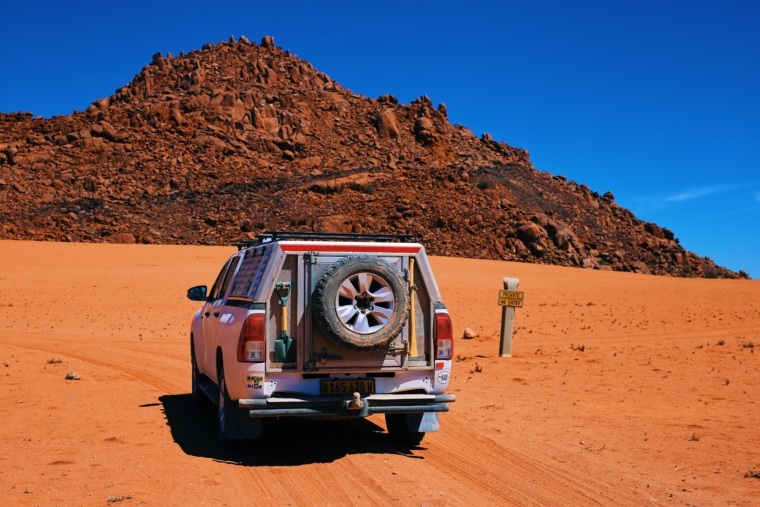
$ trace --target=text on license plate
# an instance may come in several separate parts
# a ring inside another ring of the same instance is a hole
[[[353,379],[349,380],[321,380],[321,395],[342,394],[352,394],[355,392],[362,394],[373,394],[375,391],[375,379]]]

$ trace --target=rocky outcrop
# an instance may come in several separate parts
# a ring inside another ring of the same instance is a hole
[[[378,112],[376,119],[377,130],[378,134],[381,138],[392,139],[397,139],[400,133],[397,124],[394,110],[390,108],[384,108]]]
[[[677,276],[742,277],[682,248],[671,231],[641,221],[615,203],[612,193],[600,195],[583,185],[534,169],[527,151],[448,122],[448,109],[424,96],[404,105],[389,93],[370,99],[347,90],[308,63],[274,45],[273,37],[264,37],[259,45],[244,38],[213,43],[177,57],[159,53],[127,84],[108,97],[96,100],[84,111],[48,119],[34,118],[31,113],[0,114],[0,238],[92,242],[200,244],[228,244],[270,228],[346,232],[413,233],[419,235],[431,254],[520,261]]]

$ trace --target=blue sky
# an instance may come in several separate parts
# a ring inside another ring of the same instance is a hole
[[[129,82],[156,51],[177,53],[242,34],[259,41],[262,35],[273,35],[277,44],[306,59],[346,87],[370,97],[390,92],[406,103],[423,94],[447,104],[451,121],[528,150],[536,167],[584,183],[601,193],[612,190],[618,202],[642,218],[673,229],[685,247],[728,267],[760,277],[760,34],[760,1],[699,2],[570,2],[548,1],[516,2],[193,2],[6,2],[2,9],[0,111],[30,111],[41,115],[67,114]]]

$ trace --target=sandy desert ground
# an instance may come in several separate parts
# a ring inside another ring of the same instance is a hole
[[[119,505],[401,505],[692,505],[760,505],[760,479],[744,476],[749,469],[760,470],[760,349],[760,282],[674,278],[491,261],[433,258],[433,266],[459,336],[468,325],[482,335],[471,341],[457,340],[455,369],[451,389],[459,399],[441,419],[442,431],[429,435],[419,448],[391,442],[379,417],[348,423],[274,420],[265,441],[228,451],[214,444],[214,409],[197,409],[190,404],[189,320],[197,305],[184,298],[187,286],[211,282],[232,248],[213,247],[1,242],[0,250],[0,505],[105,505],[109,497],[131,496]],[[497,358],[500,311],[495,299],[503,276],[518,276],[526,296],[525,308],[517,311],[514,359]],[[77,381],[64,380],[70,369],[82,377]]]

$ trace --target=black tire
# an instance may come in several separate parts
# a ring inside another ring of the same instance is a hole
[[[337,261],[321,276],[316,285],[313,297],[314,313],[315,321],[329,339],[342,346],[357,350],[374,350],[385,346],[401,333],[409,313],[409,297],[406,285],[399,272],[387,262],[374,255],[352,255]],[[354,306],[356,313],[349,318],[345,316],[345,310],[354,304],[350,297],[339,296],[339,291],[352,286],[360,295],[356,296],[357,305],[366,306]],[[387,299],[376,303],[371,287],[373,283],[381,287],[376,294],[382,292]],[[357,288],[359,276],[366,280],[372,280],[367,287]],[[344,301],[342,308],[347,322],[342,321],[338,313],[339,301]],[[357,332],[352,326],[361,321],[365,332]],[[351,324],[351,319],[356,319],[355,324]]]
[[[210,400],[208,398],[199,386],[199,378],[201,374],[198,367],[194,346],[194,341],[191,335],[191,358],[192,376],[191,395],[191,399],[194,405],[199,406],[208,404]]]
[[[218,375],[219,394],[217,404],[217,442],[223,447],[228,447],[231,442],[227,435],[227,420],[229,413],[229,405],[231,402],[227,393],[224,375],[223,365],[220,365]]]
[[[412,432],[408,430],[406,419],[406,414],[385,414],[386,426],[389,434],[393,439],[406,444],[419,445],[422,441],[426,433],[424,432]]]

